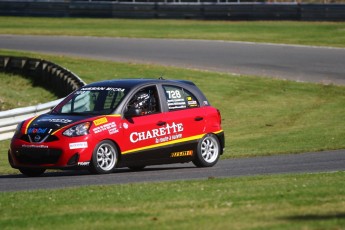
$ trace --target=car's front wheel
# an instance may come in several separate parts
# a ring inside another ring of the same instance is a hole
[[[42,175],[46,170],[47,169],[42,169],[38,168],[40,169],[32,168],[20,168],[19,171],[23,174],[29,177],[36,177]]]
[[[221,148],[218,138],[213,134],[207,134],[199,141],[197,149],[197,153],[193,161],[194,164],[198,167],[210,167],[216,164],[220,156]]]
[[[102,174],[111,173],[115,169],[118,159],[118,151],[114,143],[108,140],[106,140],[99,143],[98,143],[93,152],[90,168],[92,173]]]

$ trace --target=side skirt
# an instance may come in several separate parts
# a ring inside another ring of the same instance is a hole
[[[165,146],[165,147],[154,148],[126,154],[121,154],[119,162],[117,167],[143,166],[164,164],[175,163],[184,163],[192,161],[196,153],[197,149],[198,140],[195,141],[187,142]]]

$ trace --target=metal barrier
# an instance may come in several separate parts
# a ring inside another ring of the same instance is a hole
[[[17,125],[22,121],[27,119],[47,112],[53,107],[59,103],[62,99],[61,99],[43,104],[21,108],[14,109],[0,112],[0,141],[3,140],[9,139],[12,137]]]
[[[62,67],[51,62],[39,59],[20,57],[0,56],[0,72],[14,73],[30,77],[38,84],[42,85],[49,89],[54,91],[59,97],[64,97],[75,90],[87,84],[75,74],[72,72]],[[53,107],[59,103],[62,99],[38,105],[4,111],[0,111],[0,141],[11,138],[18,123],[28,118],[48,112]]]

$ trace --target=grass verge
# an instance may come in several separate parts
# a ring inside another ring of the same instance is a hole
[[[31,79],[25,78],[22,76],[12,74],[8,74],[0,73],[0,111],[3,111],[20,107],[24,107],[32,105],[35,105],[55,100],[56,96],[52,93],[45,89],[40,86],[35,85]]]
[[[143,38],[196,39],[236,41],[259,42],[278,43],[341,47],[345,47],[345,22],[322,22],[278,21],[210,21],[188,20],[141,20],[119,19],[98,19],[76,18],[43,18],[21,17],[0,17],[0,34],[43,35],[62,35],[85,36],[116,37]]]
[[[109,186],[95,186],[57,190],[14,192],[5,192],[0,195],[0,226],[4,229],[65,229],[69,228],[78,229],[187,229],[342,229],[345,224],[345,195],[344,172],[331,173],[246,177],[221,179],[217,178],[205,180],[155,183],[144,183]]]
[[[164,72],[167,79],[181,79],[190,80],[196,83],[206,95],[212,104],[221,110],[222,118],[222,123],[226,136],[226,150],[223,158],[258,156],[283,153],[292,153],[339,149],[345,148],[345,132],[344,128],[345,124],[344,118],[345,110],[345,86],[340,86],[313,84],[247,76],[233,76],[227,74],[151,65],[118,63],[107,61],[99,61],[87,59],[72,58],[63,56],[53,56],[5,51],[1,51],[2,54],[32,56],[49,60],[67,68],[78,74],[84,80],[88,83],[101,80],[123,78],[158,78]],[[6,161],[7,155],[8,142],[0,142],[1,155],[0,162]]]

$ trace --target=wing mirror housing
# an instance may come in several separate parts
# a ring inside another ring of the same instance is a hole
[[[141,116],[142,112],[142,109],[136,108],[129,108],[125,113],[125,117],[134,117]]]

